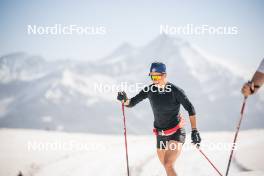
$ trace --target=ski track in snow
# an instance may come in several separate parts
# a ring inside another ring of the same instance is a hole
[[[30,174],[33,176],[37,175],[43,171],[50,168],[50,167],[59,165],[61,162],[65,162],[65,161],[70,159],[73,158],[75,159],[78,158],[77,155],[80,155],[85,153],[81,152],[79,153],[78,153],[70,155],[67,154],[51,162],[45,164],[39,165],[37,165],[37,168],[39,169],[34,169],[34,168],[28,172],[32,173]]]
[[[47,175],[52,176],[52,175],[56,176],[61,175],[67,176],[76,175],[72,173],[84,173],[88,171],[86,170],[92,168],[93,175],[99,172],[102,172],[102,166],[104,170],[108,170],[109,162],[109,160],[104,161],[104,160],[100,161],[98,158],[107,154],[108,151],[103,152],[103,154],[99,152],[99,156],[96,152],[87,152],[83,151],[85,152],[77,152],[70,155],[67,155],[60,158],[44,165],[40,166],[40,169],[31,176],[45,176]],[[53,174],[49,173],[50,171],[51,170],[56,170],[57,172]],[[114,147],[121,144],[118,144],[113,143],[110,145]],[[117,153],[117,151],[110,150],[112,151],[110,152]],[[96,159],[91,162],[91,158],[95,158]],[[81,174],[76,174],[79,175]]]
[[[237,157],[234,157],[232,163],[233,161],[233,163],[240,171],[244,172],[248,172],[252,171],[252,170],[248,168],[244,165],[239,162],[236,158]]]
[[[146,157],[146,159],[145,159],[137,164],[137,165],[130,167],[131,169],[131,174],[134,175],[140,176],[142,173],[147,164],[150,164],[148,163],[152,161],[150,160],[153,160],[156,156],[157,155],[153,155]]]

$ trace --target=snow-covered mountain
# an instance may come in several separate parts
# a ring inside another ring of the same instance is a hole
[[[78,131],[98,133],[117,133],[121,124],[121,105],[115,100],[117,89],[102,91],[94,88],[99,85],[104,86],[119,85],[123,82],[133,85],[137,83],[150,84],[148,73],[151,62],[156,61],[161,61],[167,64],[169,81],[184,89],[196,108],[199,128],[203,130],[233,130],[238,118],[242,99],[240,92],[241,86],[245,80],[235,74],[228,68],[203,56],[189,43],[181,39],[160,35],[144,47],[134,47],[127,43],[123,44],[109,55],[96,62],[89,62],[69,60],[49,61],[37,56],[33,56],[23,53],[15,53],[0,57],[0,127],[31,128],[72,131]],[[128,127],[129,132],[137,134],[142,133],[151,133],[153,118],[148,102],[144,101],[132,109],[127,109]],[[263,108],[264,103],[257,94],[249,99],[243,124],[243,128],[263,128]],[[134,96],[138,91],[128,90],[129,97]]]

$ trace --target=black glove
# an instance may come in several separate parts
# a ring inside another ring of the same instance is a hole
[[[198,146],[199,148],[200,144],[199,143],[201,142],[201,138],[198,131],[196,130],[198,129],[193,129],[191,135],[192,143]]]
[[[127,97],[126,93],[123,91],[122,92],[118,92],[117,99],[117,100],[121,101],[124,100],[124,102],[126,102],[128,98]]]

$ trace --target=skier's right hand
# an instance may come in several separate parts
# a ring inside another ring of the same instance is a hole
[[[119,92],[118,91],[117,100],[126,102],[128,98],[127,97],[126,93],[123,91]]]
[[[250,82],[245,83],[242,88],[241,91],[244,96],[247,97],[250,95],[252,95],[255,91],[254,83],[249,81]]]

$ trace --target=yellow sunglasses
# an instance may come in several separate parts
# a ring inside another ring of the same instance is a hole
[[[150,75],[150,76],[153,81],[157,81],[161,79],[162,75]]]

